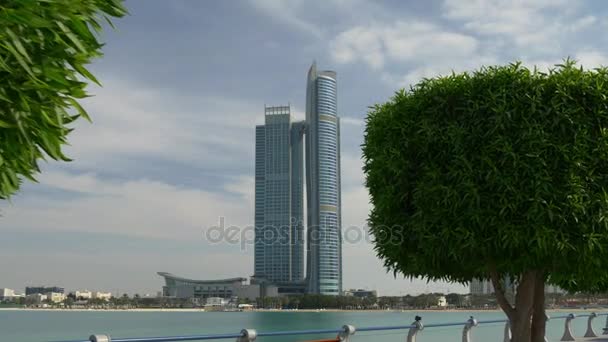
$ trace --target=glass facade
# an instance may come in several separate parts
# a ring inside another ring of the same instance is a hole
[[[339,118],[337,114],[337,88],[336,73],[332,71],[317,71],[315,63],[309,70],[307,86],[306,117],[308,128],[306,139],[306,156],[308,220],[307,237],[308,241],[307,262],[307,279],[309,292],[330,295],[339,295],[342,289],[341,216],[340,155],[339,132]]]
[[[305,127],[303,123],[292,123],[289,106],[265,107],[265,124],[256,128],[256,159],[255,198],[255,241],[254,254],[255,276],[274,282],[287,282],[300,281],[304,278],[303,221],[303,146],[302,139]]]

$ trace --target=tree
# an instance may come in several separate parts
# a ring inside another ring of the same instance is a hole
[[[608,85],[608,70],[604,68],[587,71],[567,61],[546,73],[528,69],[518,63],[424,80],[407,90],[398,91],[388,102],[371,107],[367,120],[363,148],[365,175],[373,206],[369,218],[370,229],[375,238],[375,249],[388,269],[406,276],[465,283],[475,279],[492,279],[497,301],[510,320],[514,342],[542,341],[545,327],[544,286],[547,281],[575,291],[588,290],[598,291],[605,287],[608,244]],[[505,277],[513,280],[517,287],[514,306],[505,297]]]
[[[96,35],[102,31],[101,20],[105,19],[111,25],[109,17],[122,17],[127,12],[120,0],[3,0],[0,6],[0,199],[7,199],[19,189],[23,177],[34,181],[34,175],[40,171],[38,162],[48,157],[54,160],[69,161],[62,151],[62,147],[67,141],[68,134],[72,131],[71,124],[80,117],[90,119],[77,100],[87,96],[85,90],[88,80],[99,84],[95,77],[84,67],[94,58],[101,56],[101,45]]]

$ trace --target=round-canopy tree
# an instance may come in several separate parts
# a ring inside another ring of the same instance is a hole
[[[492,279],[498,302],[510,320],[514,342],[542,341],[545,327],[544,286],[547,280],[573,290],[599,290],[605,287],[608,251],[608,69],[585,71],[569,60],[546,73],[528,69],[519,64],[483,68],[478,71],[424,80],[407,90],[400,90],[389,102],[371,107],[367,120],[363,147],[364,169],[373,207],[369,219],[376,250],[388,269],[406,276],[465,283],[475,279]],[[514,306],[506,299],[502,280],[511,276],[517,286]]]
[[[86,79],[98,83],[96,79],[85,67],[92,59],[101,55],[101,45],[96,36],[102,29],[101,20],[107,20],[111,17],[122,17],[126,12],[121,0],[2,0],[0,4],[0,199],[5,199],[18,190],[22,177],[33,179],[34,174],[39,171],[38,162],[46,156],[56,160],[70,160],[60,151],[70,131],[69,124],[81,117],[89,118],[77,100],[85,97]]]

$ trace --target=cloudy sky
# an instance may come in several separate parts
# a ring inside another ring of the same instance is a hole
[[[608,5],[603,1],[528,0],[514,1],[449,0],[441,1],[304,0],[214,1],[178,0],[127,0],[130,16],[116,22],[117,29],[105,32],[105,56],[91,67],[105,86],[89,88],[95,96],[84,102],[95,122],[78,124],[66,152],[74,159],[73,163],[46,163],[39,184],[27,184],[10,203],[0,203],[0,286],[22,290],[25,285],[44,284],[80,289],[157,293],[163,282],[155,273],[162,270],[198,279],[252,275],[253,254],[251,246],[229,243],[214,244],[205,239],[205,232],[223,217],[226,225],[246,227],[253,223],[254,125],[263,121],[263,105],[291,104],[295,117],[303,118],[306,72],[313,59],[323,68],[338,71],[339,112],[342,118],[343,226],[364,226],[369,206],[361,170],[360,147],[367,106],[387,100],[396,90],[424,77],[518,60],[545,68],[571,55],[588,68],[608,63]],[[381,295],[450,290],[464,292],[464,286],[403,280],[386,273],[369,243],[361,242],[344,245],[344,287],[378,289]]]

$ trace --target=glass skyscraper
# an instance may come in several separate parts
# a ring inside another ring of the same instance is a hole
[[[308,292],[329,295],[339,295],[342,289],[341,193],[340,176],[340,150],[339,137],[340,131],[339,118],[337,114],[337,80],[335,71],[318,71],[314,62],[308,74],[306,97],[306,120],[307,124],[306,145],[306,178],[307,200],[307,288]]]
[[[255,190],[255,229],[254,270],[256,278],[265,279],[272,282],[282,283],[303,281],[304,277],[304,269],[303,180],[303,136],[306,125],[302,122],[291,122],[290,106],[265,107],[265,124],[256,127]]]
[[[339,121],[337,113],[337,90],[336,73],[332,71],[318,71],[314,62],[308,73],[306,96],[306,122],[291,122],[290,107],[265,107],[265,124],[256,127],[255,190],[255,276],[272,282],[285,283],[301,283],[306,278],[306,290],[310,293],[329,295],[338,295],[342,292],[341,207]],[[304,178],[306,179],[306,207],[307,213],[306,250],[306,274],[304,274],[304,194],[303,190]],[[306,134],[305,145],[303,139]]]

